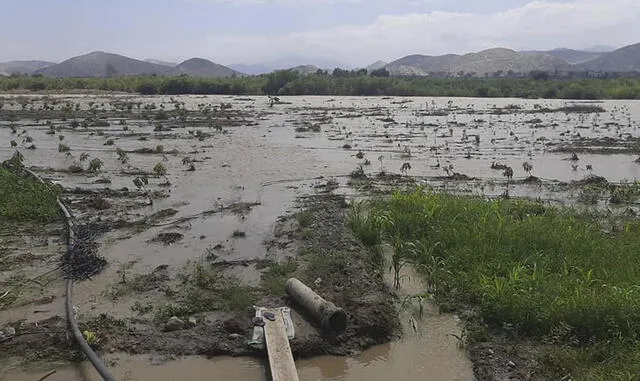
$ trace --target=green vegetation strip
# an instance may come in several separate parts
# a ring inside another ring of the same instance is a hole
[[[171,316],[184,317],[204,312],[221,310],[232,311],[241,311],[251,307],[257,300],[256,290],[241,286],[238,281],[224,277],[220,268],[208,264],[189,262],[185,266],[180,275],[181,283],[174,295],[171,302],[161,306],[156,311],[156,320],[163,322]]]
[[[51,222],[59,219],[60,215],[56,199],[60,192],[54,185],[41,183],[29,177],[20,175],[13,172],[0,166],[0,217],[12,220],[17,220],[21,221],[32,220],[43,222]]]
[[[496,200],[431,193],[420,189],[410,192],[398,192],[389,199],[356,206],[351,216],[351,227],[369,247],[375,247],[385,242],[394,247],[394,268],[410,262],[426,275],[432,294],[441,302],[478,306],[483,320],[492,327],[510,326],[519,334],[551,345],[540,357],[549,379],[609,380],[618,379],[637,379],[640,365],[640,223],[636,220],[621,220],[605,229],[601,221],[569,209],[551,207],[535,202],[512,200]]]
[[[379,77],[353,72],[342,71],[331,74],[323,72],[311,75],[304,75],[292,70],[283,70],[266,75],[232,78],[202,78],[180,77],[142,76],[101,78],[56,78],[24,76],[0,77],[0,91],[30,90],[35,91],[88,90],[138,92],[144,94],[214,94],[237,95],[306,95],[421,96],[474,97],[497,97],[583,99],[640,99],[640,78],[574,79],[556,79],[542,80],[534,77],[516,78],[440,78],[418,77]]]

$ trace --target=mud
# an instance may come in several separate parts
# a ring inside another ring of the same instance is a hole
[[[250,310],[221,308],[203,314],[193,328],[158,335],[157,308],[176,302],[185,295],[184,281],[194,274],[185,270],[190,264],[205,264],[229,283],[225,290],[236,305],[243,301],[287,303],[280,289],[282,273],[294,274],[317,286],[331,298],[355,310],[350,345],[308,326],[307,345],[295,344],[300,355],[357,353],[367,346],[397,338],[393,323],[383,311],[398,298],[380,285],[378,276],[352,237],[322,228],[341,221],[320,213],[318,222],[307,222],[296,207],[318,209],[314,203],[321,197],[337,217],[344,210],[329,194],[348,194],[350,199],[384,194],[398,187],[420,185],[452,193],[535,198],[549,202],[600,207],[635,215],[640,197],[633,184],[640,172],[636,157],[640,103],[609,101],[599,103],[552,101],[422,98],[291,97],[271,108],[267,99],[210,96],[146,97],[123,94],[91,94],[39,96],[4,93],[0,119],[0,156],[10,157],[14,150],[8,143],[13,140],[35,172],[65,187],[64,200],[80,223],[102,223],[106,231],[96,238],[98,253],[107,260],[107,267],[89,280],[76,283],[74,298],[82,323],[102,334],[99,350],[142,354],[172,344],[180,354],[241,354],[240,345],[228,337],[245,329]],[[0,296],[11,290],[0,301],[0,327],[10,324],[23,332],[42,320],[53,324],[62,315],[63,285],[59,264],[64,248],[60,227],[25,226],[0,235]],[[384,360],[408,353],[411,347],[388,345],[370,351],[390,352]],[[343,371],[358,374],[358,365],[377,362],[342,359]],[[494,162],[514,169],[513,178],[507,179],[503,170],[491,169]],[[349,297],[368,289],[368,304]],[[364,272],[354,288],[342,280]],[[197,335],[216,335],[223,338],[214,345]],[[331,266],[337,263],[347,269],[342,278]],[[92,159],[101,159],[101,168],[89,170]],[[306,272],[310,265],[324,272],[324,276]],[[285,265],[290,258],[300,263],[294,270]],[[335,242],[337,255],[322,244]],[[153,242],[156,237],[176,238],[180,240]],[[62,350],[61,357],[70,359],[73,351]],[[63,340],[53,329],[51,340]],[[596,176],[604,177],[596,185],[590,180]],[[563,160],[576,152],[578,160]],[[160,162],[166,170],[153,171]],[[13,350],[39,343],[35,340]],[[410,163],[409,170],[401,171],[404,163]],[[383,323],[385,330],[371,332]],[[456,363],[462,373],[467,365]],[[122,340],[117,334],[127,327]],[[224,301],[206,299],[216,305]],[[534,167],[525,171],[524,162]]]

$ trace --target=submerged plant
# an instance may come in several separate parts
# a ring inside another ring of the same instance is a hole
[[[410,163],[406,162],[402,164],[401,169],[401,173],[404,173],[406,175],[408,174],[408,170],[412,169]]]
[[[122,162],[120,163],[123,164],[127,164],[129,160],[129,158],[126,152],[120,148],[116,148],[116,153],[118,156],[118,161]]]
[[[149,184],[147,176],[139,176],[133,179],[133,183],[139,190],[143,191],[145,195],[148,199],[149,201],[149,205],[152,205],[153,203],[152,199],[147,188],[148,184]]]
[[[167,175],[167,171],[166,167],[163,163],[159,162],[154,166],[153,171],[156,176],[159,176],[164,177],[166,185],[170,185],[170,183],[166,175]]]
[[[103,165],[104,164],[102,160],[98,158],[93,158],[89,163],[89,165],[87,171],[90,173],[97,173],[101,172]]]

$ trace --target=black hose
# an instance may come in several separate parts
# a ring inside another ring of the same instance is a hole
[[[104,381],[116,381],[101,360],[89,345],[80,331],[78,324],[74,315],[72,298],[73,286],[73,277],[69,276],[66,281],[66,286],[65,305],[67,321],[75,339],[81,350],[86,356],[100,375]],[[76,236],[71,216],[68,210],[58,197],[57,202],[63,214],[68,228],[68,249],[71,253],[76,240]],[[25,171],[43,183],[45,183],[37,174],[25,168]]]
[[[66,299],[65,303],[67,320],[70,328],[76,340],[82,351],[87,357],[104,381],[116,381],[109,372],[104,364],[101,360],[89,345],[80,331],[74,315],[72,299],[73,285],[73,277],[68,277],[66,281]],[[71,216],[69,212],[59,198],[57,201],[59,206],[65,217],[68,227],[68,250],[71,250],[74,244],[76,239]]]

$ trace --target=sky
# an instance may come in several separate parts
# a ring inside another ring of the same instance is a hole
[[[433,55],[472,52],[495,47],[504,47],[516,50],[545,50],[559,47],[588,48],[598,44],[619,47],[640,41],[640,0],[190,0],[0,0],[0,62],[17,59],[38,59],[58,62],[71,57],[98,50],[121,54],[140,59],[152,58],[176,62],[193,57],[203,57],[222,64],[259,63],[290,57],[331,60],[353,66],[364,66],[379,60],[389,62],[409,54]]]

